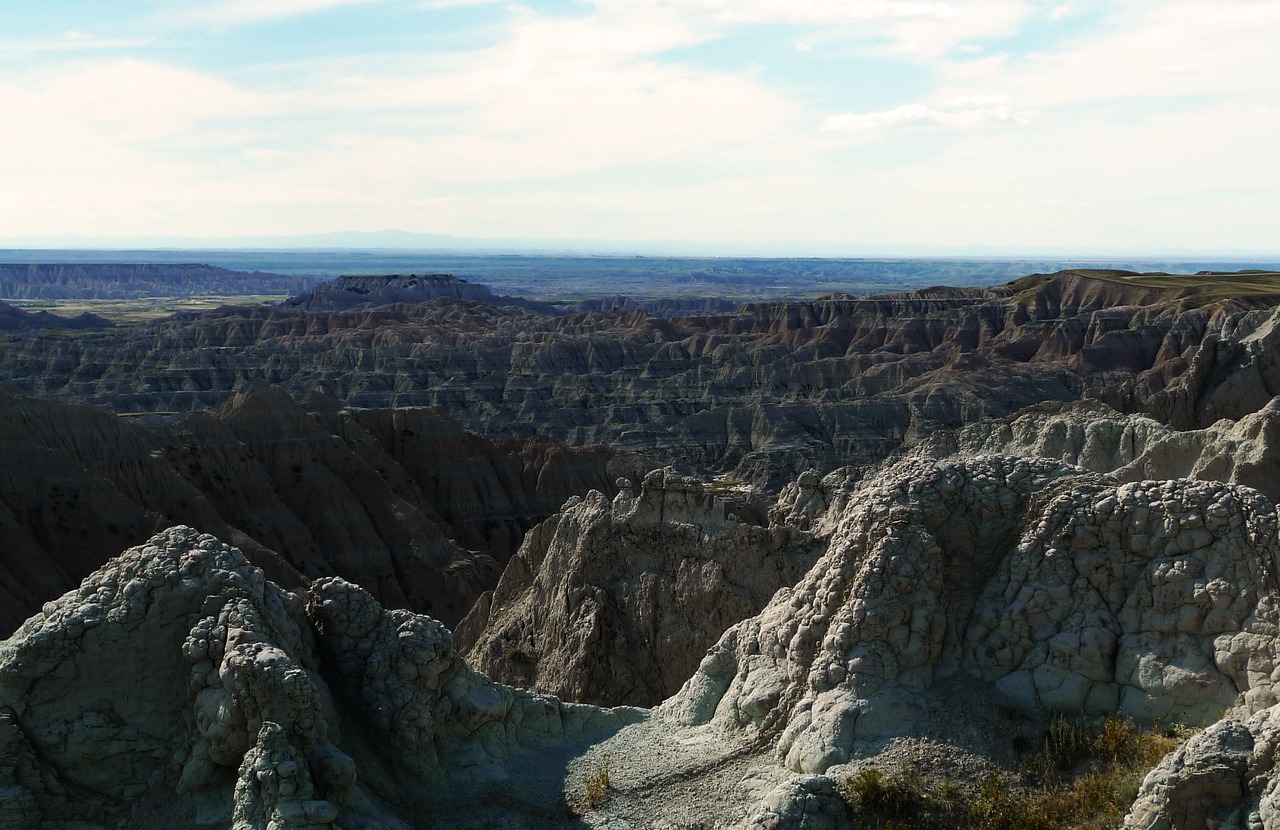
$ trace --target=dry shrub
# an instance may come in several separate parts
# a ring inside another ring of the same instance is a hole
[[[608,798],[611,782],[611,760],[607,755],[596,770],[584,776],[584,793],[586,806],[590,809],[596,809],[603,805]]]
[[[1185,729],[1141,731],[1126,718],[1111,715],[1095,728],[1059,717],[1051,721],[1042,751],[1029,759],[1026,767],[1003,776],[993,770],[966,794],[950,780],[930,787],[915,774],[887,776],[875,768],[866,768],[844,782],[841,789],[858,830],[940,830],[966,826],[973,830],[1099,830],[1116,827],[1134,798],[1144,775],[1191,734]]]

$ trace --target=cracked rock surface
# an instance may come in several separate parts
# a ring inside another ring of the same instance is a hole
[[[547,745],[561,748],[602,735],[639,716],[636,712],[572,705],[495,684],[465,666],[440,622],[404,611],[385,611],[365,590],[335,577],[316,582],[306,600],[269,582],[239,551],[189,528],[177,526],[125,552],[27,622],[0,649],[0,828],[36,828],[43,822],[105,821],[127,827],[209,826],[261,830],[300,826],[402,830],[416,824],[405,817],[446,813],[523,773],[522,753]],[[559,789],[544,786],[521,801],[521,810],[553,809]],[[480,821],[492,820],[494,807],[475,811]]]
[[[1174,715],[1202,721],[1240,703],[1256,710],[1276,703],[1275,508],[1254,490],[1219,483],[1179,481],[1124,484],[1049,460],[981,457],[951,462],[906,462],[886,473],[842,509],[826,555],[792,590],[779,594],[761,614],[727,631],[680,693],[661,707],[667,715],[687,724],[713,723],[731,734],[777,736],[776,752],[787,769],[815,774],[864,754],[925,720],[940,681],[959,675],[1013,704],[1043,710],[1097,714],[1118,711],[1143,721]]]
[[[674,694],[693,673],[707,650],[728,627],[760,611],[779,588],[791,585],[816,561],[822,546],[808,533],[787,527],[763,527],[742,522],[729,515],[723,502],[697,481],[668,470],[651,471],[638,489],[625,482],[612,502],[598,491],[566,503],[561,513],[529,533],[495,591],[482,597],[458,629],[467,656],[492,678],[570,699],[605,705],[653,705]]]
[[[613,500],[590,496],[531,534],[529,575],[578,541],[617,544],[620,554],[655,557],[638,571],[673,569],[660,608],[657,644],[693,651],[677,634],[701,615],[678,565],[706,560],[728,574],[767,571],[767,539],[825,543],[825,553],[789,586],[776,590],[735,576],[732,585],[758,585],[773,598],[725,631],[703,654],[680,691],[650,712],[569,703],[495,683],[465,664],[447,627],[428,617],[382,607],[372,594],[336,576],[319,579],[297,594],[276,587],[237,550],[188,528],[171,528],[119,556],[22,625],[0,650],[0,828],[175,827],[516,830],[677,828],[700,824],[756,830],[842,830],[848,827],[834,782],[869,764],[963,757],[975,769],[1013,759],[1012,738],[1042,727],[1047,713],[1125,714],[1143,722],[1172,718],[1217,723],[1173,754],[1147,777],[1126,828],[1280,828],[1280,727],[1276,511],[1264,495],[1241,485],[1189,480],[1125,482],[1052,459],[982,456],[942,460],[910,458],[880,470],[803,476],[783,493],[770,529],[737,523],[696,483],[660,471]],[[546,606],[584,607],[568,579],[540,590]],[[593,806],[588,793],[604,775],[604,798]]]

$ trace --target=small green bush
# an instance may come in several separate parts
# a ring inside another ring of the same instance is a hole
[[[525,667],[530,666],[533,662],[532,656],[529,652],[518,646],[508,647],[504,652],[504,658],[513,665]]]

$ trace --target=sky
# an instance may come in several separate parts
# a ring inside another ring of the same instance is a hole
[[[1280,253],[1280,1],[1262,0],[560,0],[538,3],[437,0],[59,0],[39,3],[4,0],[0,38],[0,242],[18,245],[71,236],[107,240],[221,239],[390,230],[493,239],[650,241],[703,245],[728,253],[764,243],[798,256],[844,249],[1032,252],[1039,250]]]

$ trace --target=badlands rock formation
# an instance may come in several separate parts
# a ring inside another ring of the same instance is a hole
[[[1186,481],[1124,483],[1051,460],[992,456],[946,461],[908,459],[872,477],[797,482],[781,512],[829,535],[826,551],[801,579],[722,635],[678,693],[650,713],[569,704],[494,684],[464,666],[446,629],[431,618],[382,609],[371,595],[340,579],[322,578],[297,595],[275,587],[238,552],[187,529],[171,529],[125,554],[29,620],[0,649],[3,821],[31,829],[41,821],[94,821],[138,827],[183,826],[502,827],[669,827],[701,823],[734,828],[848,828],[834,798],[834,780],[901,749],[900,736],[925,740],[945,757],[1012,763],[1020,737],[1032,745],[1048,711],[1213,721],[1225,710],[1253,721],[1214,726],[1149,778],[1129,820],[1132,827],[1199,827],[1186,816],[1270,819],[1272,732],[1280,655],[1275,508],[1256,491],[1239,485]],[[579,520],[612,540],[655,520],[702,525],[688,560],[697,565],[718,534],[743,535],[703,492],[665,473],[611,505],[595,495],[570,507],[544,529],[554,537]],[[591,810],[583,790],[609,769],[608,800]]]
[[[1122,481],[1181,478],[1239,483],[1255,488],[1276,503],[1280,500],[1280,400],[1272,398],[1258,411],[1243,416],[1238,422],[1224,419],[1201,429],[1180,431],[1145,416],[1122,414],[1100,402],[1049,403],[1031,407],[1007,419],[989,420],[967,425],[956,431],[940,433],[912,448],[908,454],[914,457],[943,458],[954,455],[1001,454],[1054,458],[1097,472],[1105,472]]]
[[[779,588],[792,585],[816,560],[821,547],[809,534],[789,528],[752,526],[728,515],[725,504],[696,481],[665,469],[649,473],[637,491],[626,482],[612,502],[598,491],[568,501],[561,512],[530,532],[493,592],[483,595],[457,630],[459,647],[476,667],[494,679],[573,700],[604,705],[654,705],[675,693],[694,671],[708,649],[728,627],[760,611]]]
[[[460,619],[480,592],[496,583],[500,563],[512,554],[525,530],[554,513],[567,497],[597,489],[614,492],[618,477],[636,480],[651,467],[639,459],[599,448],[567,448],[544,438],[494,443],[466,431],[438,410],[350,410],[323,395],[313,395],[305,408],[274,388],[258,387],[235,396],[219,412],[197,412],[180,422],[153,429],[98,408],[60,404],[0,391],[0,633],[7,634],[46,601],[68,590],[121,549],[173,524],[188,524],[241,548],[271,579],[289,588],[321,575],[341,575],[365,587],[386,604],[428,611],[451,624]]]
[[[635,717],[634,713],[570,705],[493,684],[467,667],[452,649],[450,633],[433,619],[382,609],[370,595],[340,578],[313,582],[305,597],[277,588],[233,548],[186,528],[172,528],[113,560],[76,590],[49,604],[0,646],[0,795],[0,827],[35,830],[45,822],[90,822],[88,826],[277,828],[334,827],[405,830],[420,817],[458,810],[462,802],[506,780],[532,750],[600,737]],[[447,827],[491,826],[493,811],[477,808],[474,821],[447,822]],[[520,803],[530,812],[547,809],[533,790]],[[552,786],[542,800],[554,804],[559,796]]]
[[[1208,426],[1221,417],[1238,419],[1260,407],[1280,383],[1267,355],[1277,353],[1269,307],[1275,294],[1223,298],[1222,288],[1244,277],[1158,278],[1111,272],[1067,272],[1030,277],[993,289],[931,289],[876,300],[834,296],[808,302],[748,304],[733,312],[664,320],[639,312],[611,311],[549,316],[457,298],[342,311],[295,308],[226,308],[83,337],[0,342],[0,373],[29,394],[110,404],[124,412],[187,411],[222,406],[237,387],[260,379],[282,387],[299,399],[320,386],[353,407],[440,406],[466,427],[493,438],[544,435],[574,445],[595,443],[642,452],[698,471],[725,472],[777,487],[807,469],[877,461],[890,451],[936,430],[1012,413],[1036,402],[1102,398],[1121,411],[1145,413],[1181,428]]]
[[[0,331],[9,332],[35,332],[47,329],[94,329],[109,328],[113,326],[111,322],[97,315],[85,312],[75,316],[58,315],[47,311],[28,312],[5,302],[0,302]]]
[[[310,287],[316,279],[303,276],[287,276],[259,271],[247,272],[200,264],[0,263],[0,299],[116,299],[150,297],[261,295],[297,294]]]
[[[863,489],[845,508],[823,559],[790,591],[779,595],[762,613],[727,632],[682,691],[662,708],[684,724],[714,723],[745,736],[776,734],[779,759],[796,772],[821,772],[873,750],[941,710],[949,680],[988,687],[989,694],[1032,709],[1099,714],[1118,711],[1141,720],[1175,716],[1201,722],[1240,702],[1253,710],[1274,704],[1277,658],[1276,517],[1271,503],[1250,489],[1217,483],[1181,482],[1119,484],[1050,461],[992,457],[934,464],[908,461]]]
[[[282,303],[282,307],[316,311],[339,311],[357,308],[370,308],[402,303],[410,304],[426,302],[442,298],[476,302],[499,306],[511,306],[546,312],[553,311],[549,305],[530,301],[524,298],[495,296],[487,286],[468,282],[447,274],[412,274],[384,276],[362,275],[345,276],[324,282]]]

